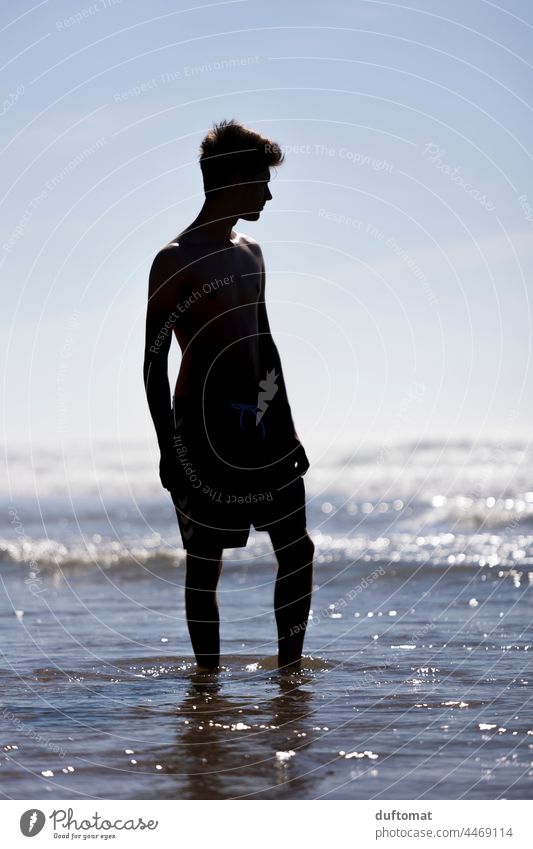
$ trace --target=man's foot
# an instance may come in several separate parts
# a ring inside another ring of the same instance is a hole
[[[197,672],[202,673],[209,673],[216,672],[220,670],[220,663],[213,664],[199,663],[197,661]]]

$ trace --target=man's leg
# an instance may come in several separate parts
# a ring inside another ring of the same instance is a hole
[[[219,615],[216,591],[221,571],[223,548],[214,547],[187,551],[186,570],[185,598],[187,622],[190,636],[198,667],[213,669],[219,666],[220,652]]]
[[[297,669],[300,664],[311,600],[313,577],[313,557],[315,545],[306,531],[296,540],[287,543],[287,536],[281,537],[272,531],[270,537],[278,563],[278,572],[275,587],[274,602],[278,636],[278,664],[280,668]]]

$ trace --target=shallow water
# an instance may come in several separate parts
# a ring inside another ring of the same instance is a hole
[[[533,533],[530,453],[521,445],[497,446],[405,446],[379,458],[369,455],[311,470],[307,477],[309,528],[316,545],[315,588],[302,672],[288,676],[275,669],[276,635],[272,604],[276,568],[266,534],[252,533],[248,548],[226,551],[219,593],[223,669],[217,674],[199,674],[194,666],[184,615],[183,588],[184,562],[170,502],[156,489],[150,489],[153,472],[125,457],[130,476],[123,496],[110,455],[103,451],[91,470],[74,457],[64,471],[71,490],[66,494],[48,466],[59,467],[53,453],[42,456],[36,497],[25,475],[19,475],[4,513],[2,553],[0,768],[2,798],[529,798],[533,797],[532,620]],[[13,457],[10,469],[24,469],[22,458]]]

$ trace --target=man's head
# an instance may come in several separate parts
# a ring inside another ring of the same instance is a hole
[[[234,215],[247,220],[257,220],[265,203],[272,198],[268,185],[270,178],[270,167],[280,165],[284,159],[284,155],[278,145],[236,121],[232,120],[215,124],[203,140],[200,149],[200,164],[202,172],[206,199],[222,202],[229,215]]]

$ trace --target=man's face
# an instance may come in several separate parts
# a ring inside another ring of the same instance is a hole
[[[270,180],[270,169],[267,167],[262,171],[251,177],[237,176],[233,179],[236,185],[231,188],[231,201],[232,212],[240,218],[247,220],[257,220],[260,216],[261,211],[268,200],[272,199],[268,184]]]

